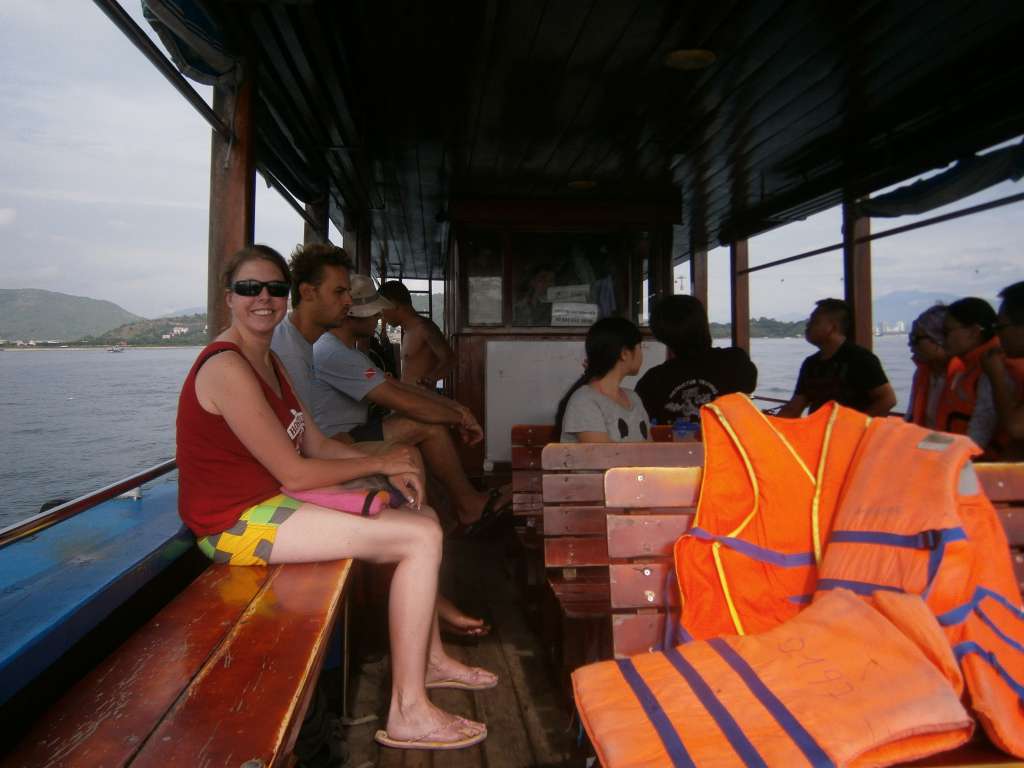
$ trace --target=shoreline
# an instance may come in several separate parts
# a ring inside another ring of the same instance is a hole
[[[111,346],[78,346],[64,345],[58,346],[46,345],[48,346],[20,347],[0,347],[0,352],[41,352],[64,351],[91,351],[108,352]],[[178,349],[201,348],[205,345],[193,344],[185,345],[129,345],[124,347],[125,350],[158,349]]]

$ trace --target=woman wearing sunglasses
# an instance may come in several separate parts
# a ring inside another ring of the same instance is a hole
[[[199,354],[180,395],[177,422],[180,515],[197,536],[200,548],[216,562],[249,565],[359,558],[378,563],[396,563],[389,601],[392,662],[392,696],[386,731],[378,731],[378,741],[396,747],[451,749],[478,743],[486,737],[486,726],[436,709],[427,697],[426,687],[489,688],[498,679],[486,670],[468,667],[447,656],[440,642],[435,608],[442,533],[432,510],[420,504],[423,493],[421,466],[415,450],[401,445],[374,457],[324,436],[304,413],[284,369],[269,349],[274,328],[286,315],[290,276],[286,261],[272,248],[258,245],[235,253],[223,275],[232,324]],[[406,497],[402,507],[385,509],[376,517],[366,517],[299,501],[281,492],[282,486],[297,493],[382,474]]]
[[[913,322],[909,337],[909,344],[916,367],[906,417],[908,421],[930,428],[936,428],[936,417],[951,358],[944,348],[944,323],[947,309],[942,305],[935,305],[922,312]]]

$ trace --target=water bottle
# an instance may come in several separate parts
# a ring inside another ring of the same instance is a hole
[[[683,417],[679,417],[673,422],[672,431],[674,442],[691,441],[695,438],[700,425],[686,421]]]

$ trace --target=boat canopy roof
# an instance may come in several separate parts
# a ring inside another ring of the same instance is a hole
[[[712,3],[645,0],[526,0],[230,2],[223,0],[144,0],[147,11],[184,74],[210,82],[236,82],[240,61],[256,77],[257,160],[303,203],[329,197],[331,219],[340,230],[350,218],[370,220],[372,241],[388,254],[388,272],[411,277],[441,276],[447,224],[458,201],[549,200],[649,204],[671,212],[676,259],[801,218],[959,159],[1024,132],[1024,58],[1019,55],[1024,4],[1016,0],[914,0],[824,4],[810,0],[722,0]]]

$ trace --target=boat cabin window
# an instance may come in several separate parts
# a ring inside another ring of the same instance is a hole
[[[511,234],[509,279],[513,287],[512,304],[512,325],[518,327],[588,327],[598,319],[628,313],[628,273],[621,252],[621,240],[616,234],[519,232]]]
[[[457,246],[465,303],[462,319],[465,328],[503,327],[509,329],[557,329],[575,333],[587,328],[599,319],[612,316],[626,317],[642,325],[648,324],[651,291],[652,237],[647,229],[617,229],[604,231],[548,230],[541,231],[518,228],[464,229],[458,237]]]
[[[468,306],[468,325],[475,326],[503,325],[503,259],[500,239],[497,232],[472,232],[461,242],[460,253],[462,262],[466,265]]]

